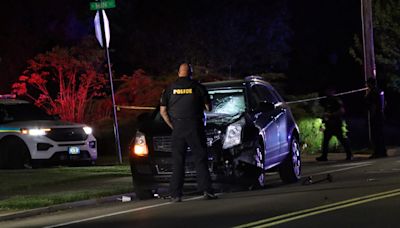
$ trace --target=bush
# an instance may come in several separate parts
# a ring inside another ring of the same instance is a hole
[[[300,133],[300,140],[302,144],[302,151],[303,153],[307,153],[314,154],[321,150],[322,143],[323,137],[323,132],[319,129],[323,128],[323,126],[322,119],[318,118],[313,118],[309,117],[311,118],[304,118],[297,121],[299,127]],[[330,140],[329,149],[330,150],[335,150],[337,149],[339,145],[338,141],[335,136]]]
[[[300,139],[303,153],[307,153],[314,154],[321,151],[323,137],[323,133],[320,128],[324,128],[321,117],[323,114],[323,109],[318,101],[311,101],[309,102],[295,103],[290,105],[293,114],[299,127],[300,133]],[[319,95],[314,93],[310,94],[298,96],[287,96],[288,100],[291,101],[304,99],[313,98]],[[330,151],[334,151],[338,149],[339,143],[335,136],[330,140],[329,149]],[[346,124],[342,127],[346,128]]]

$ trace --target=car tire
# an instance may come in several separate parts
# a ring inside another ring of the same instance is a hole
[[[4,169],[7,168],[8,154],[6,151],[2,149],[0,152],[0,169]],[[4,144],[3,141],[0,141],[0,148],[5,148],[5,145],[2,144]]]
[[[0,143],[0,148],[2,148],[1,163],[2,167],[8,169],[16,169],[31,168],[31,158],[28,147],[26,145],[24,141],[17,137],[8,137],[3,139],[2,139]]]
[[[293,136],[290,142],[289,146],[289,153],[282,164],[279,167],[279,173],[281,178],[283,182],[288,183],[292,183],[296,182],[300,179],[301,175],[301,158],[300,153],[301,155],[299,142],[297,138]]]
[[[135,178],[133,181],[133,185],[134,191],[136,195],[136,198],[143,200],[150,199],[154,197],[153,190],[147,182],[140,180],[135,180]]]

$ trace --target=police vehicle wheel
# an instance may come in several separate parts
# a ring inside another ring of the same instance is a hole
[[[25,144],[22,140],[16,137],[10,137],[3,139],[1,143],[2,153],[2,157],[5,157],[4,163],[4,168],[17,169],[21,169],[31,167],[31,158],[28,147]]]
[[[6,151],[2,150],[0,152],[0,169],[3,169],[8,168],[6,166],[8,158],[8,153]],[[3,141],[0,141],[0,148],[5,148]]]
[[[284,162],[280,165],[279,169],[279,173],[281,178],[283,182],[288,183],[292,183],[296,182],[300,179],[301,175],[301,165],[300,146],[298,140],[295,136],[293,136],[290,143],[289,153],[287,157]]]

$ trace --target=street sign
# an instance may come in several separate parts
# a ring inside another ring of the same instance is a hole
[[[103,35],[102,30],[104,29],[105,38],[107,46],[107,48],[109,47],[110,39],[110,31],[109,22],[106,14],[104,10],[102,10],[104,27],[103,28],[101,27],[99,11],[96,13],[94,21],[95,29],[95,34],[97,39],[102,47],[104,47],[103,44]]]
[[[106,9],[115,8],[116,6],[115,0],[102,0],[104,1],[94,2],[90,2],[90,9],[93,10],[97,10]]]
[[[113,109],[114,128],[114,132],[116,148],[118,153],[119,163],[122,164],[122,157],[120,141],[118,121],[117,112],[115,101],[115,95],[114,90],[112,73],[110,56],[109,51],[110,34],[109,21],[106,14],[104,9],[109,8],[115,8],[115,0],[105,0],[98,2],[91,2],[90,5],[91,10],[97,10],[94,20],[95,31],[96,37],[102,47],[105,46],[104,49],[106,53],[109,77],[110,86],[111,90],[111,94]],[[106,43],[103,46],[103,36]]]

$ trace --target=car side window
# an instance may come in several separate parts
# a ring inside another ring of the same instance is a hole
[[[271,91],[275,97],[276,97],[279,102],[284,102],[283,98],[282,98],[278,92],[273,88],[271,88]]]
[[[252,90],[254,97],[255,95],[256,103],[258,103],[264,101],[270,102],[275,104],[276,102],[277,104],[278,100],[271,92],[266,86],[258,84],[252,86]]]

